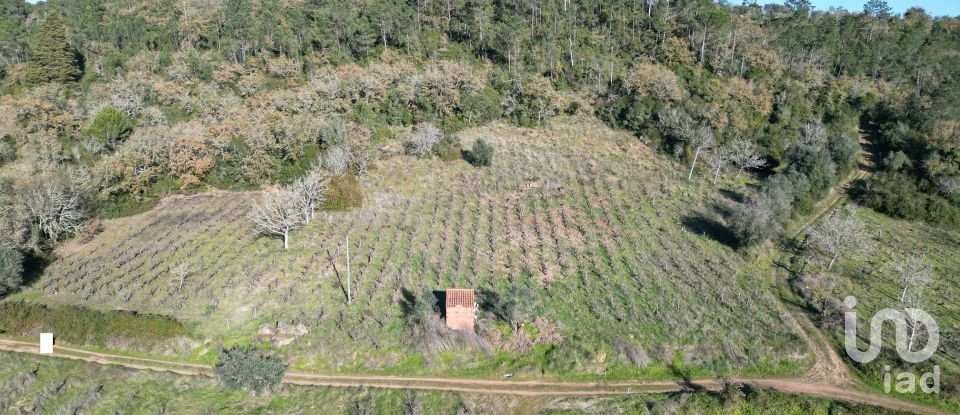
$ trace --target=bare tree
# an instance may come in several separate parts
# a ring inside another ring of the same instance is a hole
[[[331,172],[338,175],[345,173],[347,168],[350,164],[351,160],[351,155],[348,149],[344,145],[338,144],[327,149],[322,156],[323,165]]]
[[[938,186],[942,193],[947,196],[960,195],[960,176],[941,177],[937,182]]]
[[[871,241],[864,222],[858,217],[858,213],[855,207],[849,206],[842,211],[835,212],[815,226],[810,232],[810,242],[815,246],[829,253],[832,257],[828,266],[829,271],[840,256],[850,251],[861,251],[869,248]]]
[[[809,122],[802,127],[801,136],[801,140],[804,144],[817,145],[821,144],[824,140],[826,135],[826,128],[822,121],[818,119]]]
[[[255,203],[248,216],[253,221],[260,232],[270,235],[279,236],[283,238],[284,249],[288,249],[290,232],[301,227],[304,223],[303,212],[299,202],[299,198],[296,192],[285,189],[275,189],[264,192],[261,201]]]
[[[352,161],[352,165],[356,172],[357,176],[361,177],[366,175],[368,171],[373,156],[372,152],[368,149],[359,149],[353,157]]]
[[[901,293],[898,299],[902,302],[906,301],[911,290],[924,288],[932,282],[933,278],[933,272],[932,267],[922,256],[916,255],[911,255],[900,259],[893,263],[892,268],[898,278],[901,282]]]
[[[694,130],[689,140],[690,144],[694,149],[694,156],[688,176],[688,180],[691,180],[697,162],[699,157],[702,152],[711,148],[715,145],[716,141],[713,131],[708,126],[701,126]]]
[[[292,191],[296,193],[299,206],[302,212],[304,222],[309,224],[313,217],[317,206],[325,200],[329,182],[329,178],[324,172],[317,168],[313,168],[306,175],[295,182],[292,186]]]
[[[421,157],[431,154],[435,145],[439,143],[442,137],[442,132],[432,124],[426,123],[418,127],[407,147],[409,154]]]
[[[911,255],[898,260],[891,266],[901,282],[902,288],[899,299],[904,308],[907,319],[907,325],[910,333],[907,349],[911,350],[916,338],[919,326],[925,324],[919,320],[921,312],[924,306],[925,294],[934,277],[932,266],[920,255]]]
[[[47,178],[21,189],[16,200],[18,216],[28,223],[44,237],[55,242],[81,229],[85,218],[80,191],[65,179],[55,178]]]
[[[175,278],[174,280],[177,284],[178,288],[177,289],[178,293],[181,290],[184,283],[187,278],[192,272],[191,266],[185,262],[181,262],[169,270]]]
[[[672,136],[679,140],[684,141],[691,136],[695,128],[693,120],[682,110],[670,107],[662,110],[658,112],[658,124],[660,129],[664,134]]]
[[[756,145],[751,141],[744,139],[737,139],[729,144],[732,162],[738,167],[737,178],[741,175],[744,170],[764,167],[766,163],[765,159],[761,156],[760,152]]]
[[[716,148],[716,149],[708,153],[706,160],[707,164],[711,166],[711,170],[714,172],[713,183],[716,184],[719,178],[721,171],[727,164],[731,162],[733,154],[729,145],[725,145]]]

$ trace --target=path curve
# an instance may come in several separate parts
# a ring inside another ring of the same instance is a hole
[[[822,332],[810,319],[804,311],[781,302],[782,306],[790,309],[786,311],[796,332],[802,337],[814,356],[814,363],[806,375],[808,379],[838,386],[853,385],[858,383],[841,357]],[[865,179],[871,174],[874,168],[874,157],[873,145],[869,139],[867,130],[859,129],[858,134],[858,142],[861,149],[857,169],[830,189],[829,193],[817,204],[817,209],[798,225],[793,226],[790,235],[795,239],[800,237],[808,228],[843,204],[854,182]],[[774,284],[783,284],[782,289],[791,290],[786,280],[778,277],[778,264],[775,263],[771,271],[771,279]]]

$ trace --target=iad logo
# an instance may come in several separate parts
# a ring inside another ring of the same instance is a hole
[[[857,343],[857,314],[854,309],[858,303],[854,296],[848,296],[843,303],[852,311],[845,312],[845,348],[847,353],[853,360],[863,364],[873,361],[880,353],[882,346],[882,327],[885,320],[894,323],[896,334],[896,348],[900,358],[909,363],[918,363],[928,360],[937,350],[939,343],[939,328],[935,320],[925,311],[914,308],[907,308],[903,311],[888,308],[878,311],[872,318],[870,323],[869,346],[866,351],[859,350]],[[920,389],[926,393],[939,393],[940,385],[940,368],[934,365],[933,372],[923,373],[920,378]],[[917,377],[911,372],[903,372],[896,375],[896,390],[901,393],[914,393]],[[914,340],[920,326],[925,326],[929,339],[922,349],[912,352]],[[885,392],[889,393],[891,389],[891,381],[890,366],[884,366],[884,384]]]

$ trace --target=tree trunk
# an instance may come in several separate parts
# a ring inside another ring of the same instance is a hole
[[[828,266],[828,270],[830,270],[839,256],[839,252],[835,252]]]
[[[352,304],[351,281],[350,261],[349,246],[350,245],[349,241],[349,237],[347,237],[346,251],[347,261],[347,293],[348,305]]]
[[[705,56],[705,46],[707,34],[707,29],[705,26],[704,29],[701,42],[700,51],[700,62],[701,66],[704,62]]]
[[[910,327],[910,332],[909,341],[907,347],[907,351],[912,351],[912,347],[914,343],[916,335],[917,327],[917,323],[916,319],[913,319],[911,315],[912,324],[911,322]]]
[[[694,171],[697,160],[701,150],[702,149],[698,147],[696,150],[694,159],[693,160],[688,176],[688,181],[692,180],[692,176]]]
[[[284,250],[287,250],[288,248],[289,231],[285,231],[283,235],[283,238]]]

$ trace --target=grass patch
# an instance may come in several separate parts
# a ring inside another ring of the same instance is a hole
[[[177,337],[189,335],[190,331],[188,327],[172,318],[127,311],[99,311],[77,306],[58,306],[54,307],[22,301],[0,302],[0,332],[16,336],[36,336],[43,332],[53,332],[57,339],[71,344],[118,348],[131,348],[139,350],[152,350],[164,346]]]
[[[742,394],[724,394],[707,392],[599,397],[571,397],[547,399],[431,391],[306,387],[286,385],[270,395],[255,396],[245,391],[226,389],[215,379],[127,369],[68,360],[13,353],[0,352],[0,412],[18,413],[14,408],[23,408],[39,404],[35,409],[39,413],[56,413],[83,405],[83,413],[189,413],[240,413],[263,414],[288,413],[359,413],[382,414],[413,413],[436,414],[463,413],[505,413],[582,414],[587,407],[590,413],[630,413],[639,414],[662,413],[689,414],[824,414],[828,413],[893,415],[899,412],[819,398],[794,396],[774,391],[744,390]]]
[[[351,174],[344,174],[331,177],[328,188],[325,201],[322,208],[329,211],[346,211],[363,206],[363,191],[357,177]]]
[[[821,253],[807,252],[807,256],[798,255],[793,260],[794,284],[804,296],[819,325],[823,327],[841,356],[848,357],[844,347],[842,301],[847,296],[856,296],[860,350],[867,350],[870,318],[880,309],[889,308],[901,311],[905,306],[899,301],[901,282],[890,265],[910,254],[922,255],[933,267],[934,279],[925,296],[926,300],[922,308],[937,321],[940,331],[939,348],[930,360],[914,364],[904,362],[897,354],[894,343],[895,336],[892,324],[885,324],[883,328],[883,348],[877,359],[865,364],[847,360],[855,373],[875,390],[883,390],[884,367],[890,365],[894,385],[898,372],[909,371],[919,377],[923,373],[932,371],[935,364],[941,367],[941,392],[937,394],[899,394],[904,398],[932,404],[956,411],[960,410],[960,307],[956,301],[960,294],[960,232],[889,217],[869,209],[859,209],[873,241],[873,249],[840,259],[830,272],[825,269],[830,258]],[[915,344],[914,351],[924,347],[928,338],[922,332]],[[808,263],[802,275],[796,274],[806,257]]]

